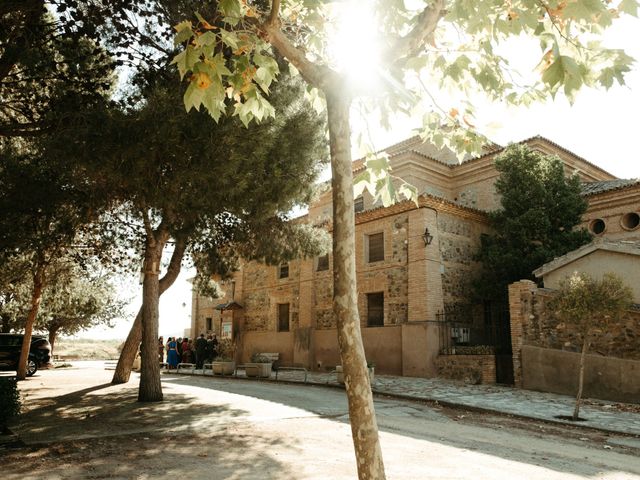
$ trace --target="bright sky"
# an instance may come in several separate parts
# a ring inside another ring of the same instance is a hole
[[[637,141],[640,134],[640,65],[636,63],[633,70],[626,78],[627,85],[623,87],[616,86],[609,90],[586,90],[580,93],[572,106],[563,97],[526,109],[515,109],[497,105],[488,105],[477,112],[480,123],[497,123],[501,126],[489,137],[501,146],[537,135],[541,135],[621,178],[640,178],[640,156]],[[191,286],[187,279],[193,276],[193,272],[183,271],[175,284],[160,298],[160,334],[166,336],[182,336],[185,328],[189,328],[191,311]],[[391,132],[387,132],[372,124],[370,119],[362,119],[355,114],[352,121],[354,137],[362,131],[368,130],[368,137],[375,139],[374,149],[379,150],[413,135],[412,129],[417,126],[417,122],[410,119],[397,119]],[[123,298],[134,298],[129,309],[129,318],[118,321],[113,329],[91,329],[79,335],[84,338],[124,339],[141,303],[141,286],[136,278],[122,283]],[[623,48],[633,57],[640,60],[640,19],[626,19],[607,35],[608,46]],[[359,153],[354,150],[354,159]]]

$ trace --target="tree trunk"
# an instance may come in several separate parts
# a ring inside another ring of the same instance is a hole
[[[163,397],[157,352],[159,306],[159,271],[162,252],[167,239],[165,233],[148,232],[145,246],[142,314],[141,372],[138,401],[147,402],[162,401]]]
[[[582,394],[583,393],[584,373],[585,359],[587,351],[589,346],[588,335],[586,335],[583,341],[582,350],[580,358],[579,375],[579,380],[578,389],[573,415],[572,417],[573,421],[577,421],[579,417],[579,412]]]
[[[45,268],[42,261],[38,261],[33,279],[34,284],[31,301],[31,307],[27,317],[22,346],[17,372],[17,380],[24,380],[26,376],[27,363],[29,355],[33,328],[39,308],[41,302],[44,285],[44,276]]]
[[[333,295],[334,313],[337,320],[338,338],[348,400],[350,421],[358,471],[359,480],[384,479],[385,475],[369,378],[361,335],[359,316],[357,308],[357,297],[355,255],[355,226],[353,194],[353,177],[350,144],[349,109],[351,100],[342,96],[325,92],[327,100],[332,175],[333,219],[334,291]]]
[[[134,321],[130,331],[122,349],[112,380],[111,384],[121,384],[129,381],[134,360],[142,339],[142,307],[141,307]],[[166,274],[159,281],[159,296],[161,296],[168,288],[172,286],[180,273],[182,260],[186,249],[186,241],[177,238],[174,250]],[[157,353],[157,343],[155,347]]]
[[[122,349],[111,383],[118,384],[127,383],[129,380],[136,354],[142,340],[142,317],[143,307],[141,306],[136,316]],[[157,344],[156,346],[156,358],[157,356]]]
[[[50,344],[51,348],[51,355],[53,355],[54,347],[57,336],[58,329],[57,327],[55,328],[50,328],[48,331],[48,340]]]

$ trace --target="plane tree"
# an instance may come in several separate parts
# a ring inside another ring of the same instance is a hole
[[[225,98],[235,99],[234,113],[247,123],[270,113],[267,95],[279,69],[270,59],[270,52],[276,49],[309,84],[311,98],[325,98],[331,151],[333,211],[334,303],[359,479],[385,478],[357,311],[350,125],[350,109],[355,99],[365,97],[384,120],[390,112],[423,110],[422,136],[439,147],[449,146],[461,156],[479,151],[485,140],[473,131],[473,96],[475,92],[492,101],[523,105],[561,93],[571,97],[583,86],[610,86],[615,82],[622,83],[632,61],[623,51],[604,48],[599,41],[600,34],[624,14],[637,14],[637,1],[547,1],[532,0],[471,2],[466,0],[335,2],[308,0],[278,0],[266,1],[220,0],[214,15],[206,15],[201,11],[177,24],[175,41],[184,47],[173,60],[187,84],[184,96],[186,109],[204,108],[217,120],[226,112]],[[386,205],[396,197],[386,157],[370,157],[367,170],[360,178]],[[514,71],[513,61],[523,59],[522,48],[509,57],[505,44],[528,37],[539,44],[540,50],[525,54],[538,66],[534,74],[523,76]],[[227,62],[222,52],[232,52],[232,60]]]

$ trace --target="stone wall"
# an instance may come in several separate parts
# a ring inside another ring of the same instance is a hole
[[[496,367],[494,355],[439,355],[436,360],[437,373],[439,377],[463,381],[468,384],[496,384]]]
[[[529,320],[524,326],[523,330],[524,344],[544,348],[554,349],[572,352],[581,352],[582,338],[577,326],[560,321],[549,309],[548,305],[554,294],[552,290],[538,289],[532,297],[532,314]],[[589,352],[594,354],[625,359],[640,360],[640,311],[628,311],[619,320],[609,322],[603,332],[593,337]]]
[[[442,279],[443,298],[445,306],[451,304],[468,303],[471,296],[471,280],[479,272],[480,264],[472,259],[479,249],[480,241],[480,236],[486,228],[479,224],[468,219],[446,213],[439,212],[438,219],[439,249],[443,268]]]
[[[540,372],[548,367],[545,363],[544,355],[529,355],[528,364],[521,353],[529,347],[534,347],[549,352],[564,352],[576,354],[581,351],[582,340],[576,326],[561,321],[548,309],[548,304],[554,294],[551,290],[537,288],[533,282],[526,280],[509,285],[509,301],[515,385],[521,388],[525,386],[524,379],[540,378]],[[594,336],[589,352],[593,358],[600,357],[604,363],[606,359],[616,359],[632,361],[625,363],[617,362],[615,368],[603,368],[599,381],[603,384],[621,384],[624,390],[625,377],[632,372],[620,373],[619,365],[635,365],[640,358],[640,310],[626,311],[620,320],[610,322],[601,334]],[[561,391],[554,387],[560,381],[568,382],[572,379],[553,379],[548,384],[548,391]],[[600,395],[607,394],[594,386],[590,390]],[[542,389],[540,382],[536,379],[536,388]],[[607,375],[613,375],[617,378],[608,378]],[[600,398],[613,399],[602,395]]]

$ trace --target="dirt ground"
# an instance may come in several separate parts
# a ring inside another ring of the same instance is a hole
[[[136,379],[125,385],[113,386],[108,383],[112,373],[101,368],[101,364],[89,364],[85,367],[45,372],[21,384],[26,412],[12,430],[18,435],[0,440],[0,463],[3,467],[3,479],[197,479],[356,479],[355,464],[343,396],[338,390],[305,386],[277,386],[263,382],[163,377],[164,403],[138,404]],[[611,435],[597,431],[555,425],[426,404],[379,398],[376,402],[388,478],[400,479],[437,478],[510,479],[640,479],[640,450],[632,446],[611,445]],[[282,389],[281,398],[270,390]]]

